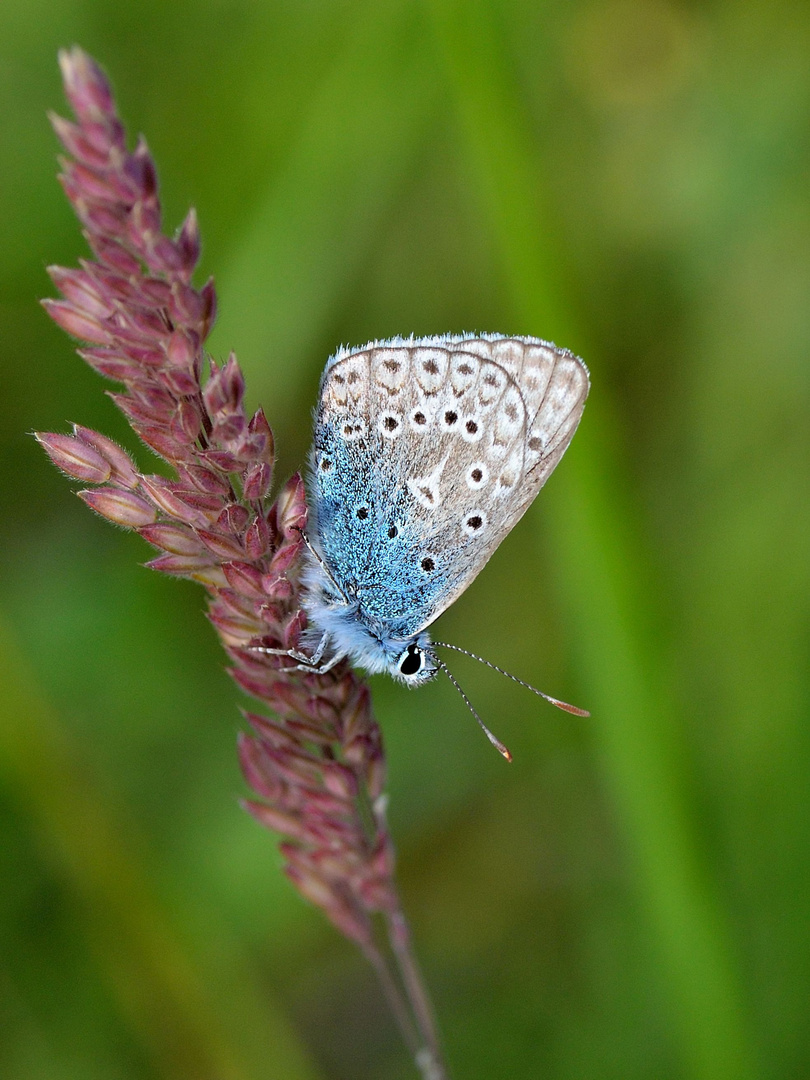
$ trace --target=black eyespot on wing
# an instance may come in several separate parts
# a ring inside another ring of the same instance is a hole
[[[421,566],[424,571],[429,573],[434,570],[435,566],[434,560],[429,557],[425,557],[421,562]]]
[[[478,429],[478,424],[472,420],[468,420],[465,426],[468,433],[472,435],[477,433]]]
[[[479,468],[473,468],[470,474],[472,480],[476,483],[480,483],[483,477],[483,471]]]
[[[356,509],[356,517],[362,521],[367,519],[369,512],[367,507],[362,507],[362,506]]]
[[[391,431],[395,430],[399,425],[397,419],[394,417],[389,415],[384,418],[383,424],[386,430]]]
[[[331,469],[332,465],[331,459],[325,457],[321,459],[320,468],[322,472],[327,472]]]
[[[457,414],[453,410],[448,410],[444,415],[445,422],[448,426],[452,426],[457,422],[458,418]]]
[[[423,412],[419,411],[414,414],[413,419],[416,424],[421,426],[426,423],[426,417]]]
[[[467,519],[466,524],[471,530],[476,531],[482,527],[483,523],[483,519],[478,515],[472,515]]]

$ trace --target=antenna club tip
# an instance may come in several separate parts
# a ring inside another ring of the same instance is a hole
[[[556,699],[548,698],[551,703],[560,709],[569,713],[580,717],[587,718],[591,716],[590,712],[586,710]]]
[[[513,756],[509,750],[504,747],[500,752],[506,761],[511,764],[513,761]]]

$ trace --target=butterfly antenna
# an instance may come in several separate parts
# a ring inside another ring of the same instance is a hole
[[[457,690],[487,737],[491,743],[508,762],[512,762],[513,758],[511,753],[508,749],[489,729],[485,724],[473,706],[468,697],[448,668],[442,661],[435,657],[433,657],[441,670],[443,670],[451,682]]]
[[[431,642],[432,645],[450,649],[463,654],[481,663],[534,693],[561,710],[582,717],[590,717],[590,712],[569,704],[544,693],[535,687],[496,665],[473,653],[452,644],[439,642]]]

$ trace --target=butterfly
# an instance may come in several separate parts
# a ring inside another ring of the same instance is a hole
[[[531,503],[567,449],[581,417],[590,385],[586,365],[570,352],[536,338],[484,334],[390,339],[336,352],[327,363],[320,383],[310,464],[306,566],[302,575],[312,654],[295,656],[309,666],[325,670],[344,657],[373,673],[385,673],[410,686],[420,686],[446,667],[436,653],[428,628],[470,584]]]

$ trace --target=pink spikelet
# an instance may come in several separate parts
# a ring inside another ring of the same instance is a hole
[[[219,366],[203,352],[218,303],[212,279],[198,289],[191,283],[200,253],[199,229],[193,209],[173,237],[164,235],[155,166],[143,138],[130,153],[107,78],[90,56],[77,48],[59,54],[65,88],[76,122],[50,117],[65,151],[60,179],[93,254],[75,269],[52,267],[48,271],[63,299],[42,301],[53,320],[82,344],[78,354],[101,374],[120,385],[111,397],[143,442],[172,467],[172,479],[141,473],[128,454],[105,436],[76,424],[71,434],[36,434],[56,467],[86,486],[77,493],[95,512],[119,526],[135,530],[160,553],[146,565],[161,572],[198,581],[209,594],[209,616],[231,661],[230,673],[243,691],[266,706],[273,715],[246,713],[252,732],[239,738],[242,773],[257,796],[244,805],[260,823],[280,835],[286,873],[297,889],[362,949],[375,968],[422,1076],[435,1080],[445,1077],[430,1007],[415,963],[394,880],[394,853],[384,814],[385,763],[380,730],[372,714],[368,689],[344,662],[324,675],[287,670],[289,659],[252,650],[254,644],[281,649],[295,648],[306,622],[299,600],[298,570],[307,511],[302,479],[293,475],[270,502],[274,457],[273,433],[261,408],[249,419],[244,408],[244,378],[233,354]],[[387,947],[378,945],[377,920],[387,929]]]

